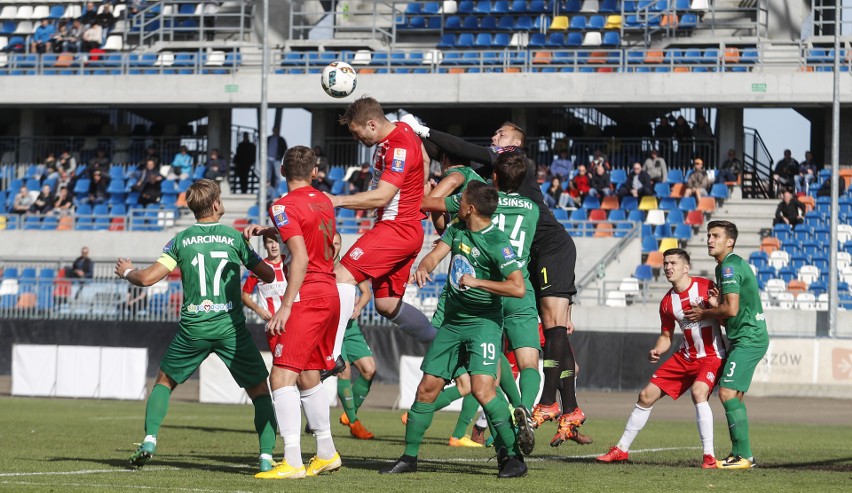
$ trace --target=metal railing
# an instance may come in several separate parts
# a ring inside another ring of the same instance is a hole
[[[152,3],[136,15],[125,14],[128,28],[124,34],[124,42],[131,45],[150,45],[154,43],[171,42],[183,40],[196,41],[207,41],[222,40],[247,42],[251,40],[251,28],[254,2],[249,1],[231,2],[218,6],[216,2],[202,2],[186,0],[163,0]]]
[[[749,127],[744,127],[744,142],[742,188],[743,198],[774,198],[776,194],[772,181],[773,167],[774,162],[762,138],[756,129]]]

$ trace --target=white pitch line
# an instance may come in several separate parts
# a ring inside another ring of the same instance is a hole
[[[239,490],[228,490],[210,489],[192,488],[168,487],[168,491],[180,491],[206,493],[221,493],[225,492],[232,493],[253,493],[249,491]],[[115,488],[116,484],[95,484],[87,483],[83,484],[77,483],[63,483],[62,486],[90,488]],[[161,485],[157,486],[127,485],[121,485],[120,489],[158,490],[165,488]],[[0,484],[22,485],[45,486],[41,483],[24,481],[0,481]]]
[[[524,460],[528,462],[561,461],[568,459],[585,459],[598,457],[601,454],[585,454],[587,455],[565,456],[525,456]],[[496,460],[496,457],[484,458],[453,458],[429,460],[428,458],[422,462],[487,462]],[[649,453],[667,451],[699,449],[700,447],[671,447],[644,449],[630,450],[630,454],[634,454]],[[387,460],[387,462],[393,462],[393,460]]]
[[[89,470],[67,471],[30,472],[8,473],[0,473],[0,477],[40,476],[63,475],[80,475],[106,473],[132,473],[137,471],[129,469],[103,469],[101,470]],[[180,470],[177,468],[164,466],[158,467],[154,467],[146,468],[146,470]]]

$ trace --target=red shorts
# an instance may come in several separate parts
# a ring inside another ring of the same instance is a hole
[[[514,379],[518,380],[517,379],[520,373],[517,364],[515,356],[513,350],[509,349],[509,345],[508,341],[504,336],[504,353],[510,365],[511,370],[513,374]],[[540,339],[540,344],[543,349],[545,341],[544,331],[541,323],[539,323],[538,328]]]
[[[341,260],[341,264],[350,272],[358,283],[371,278],[374,298],[403,297],[410,275],[410,270],[423,245],[424,233],[420,222],[407,222],[379,221],[367,232],[356,241]]]
[[[675,400],[690,388],[694,382],[698,381],[706,383],[712,392],[724,361],[718,358],[712,357],[701,358],[691,361],[686,359],[677,352],[660,367],[651,377],[650,382],[657,386],[667,395]]]
[[[273,365],[297,372],[308,370],[320,370],[331,369],[335,363],[332,355],[340,310],[339,298],[335,296],[327,297],[302,300],[293,304],[291,314],[286,324],[284,333],[277,336],[267,335],[269,347],[273,355]]]

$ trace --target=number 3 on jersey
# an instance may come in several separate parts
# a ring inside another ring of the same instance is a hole
[[[212,296],[219,296],[220,292],[221,279],[222,273],[228,261],[228,253],[224,251],[212,251],[208,253],[212,259],[221,259],[215,271],[212,284]],[[197,267],[199,278],[200,296],[207,296],[208,286],[207,287],[205,264],[205,255],[199,252],[192,261],[192,265]]]

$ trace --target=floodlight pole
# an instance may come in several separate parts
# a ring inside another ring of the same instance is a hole
[[[261,94],[259,124],[259,145],[260,179],[258,201],[258,224],[264,224],[264,220],[267,201],[268,163],[267,121],[268,117],[268,87],[269,57],[269,43],[268,39],[269,23],[269,0],[263,0],[262,29],[262,41],[261,45],[262,53],[261,86]],[[259,251],[262,246],[262,239],[260,241]]]
[[[828,336],[837,337],[838,297],[838,270],[837,266],[838,244],[838,237],[839,175],[840,99],[840,40],[841,0],[836,0],[835,5],[834,32],[833,87],[832,114],[831,181],[830,233],[829,278],[829,293]]]

